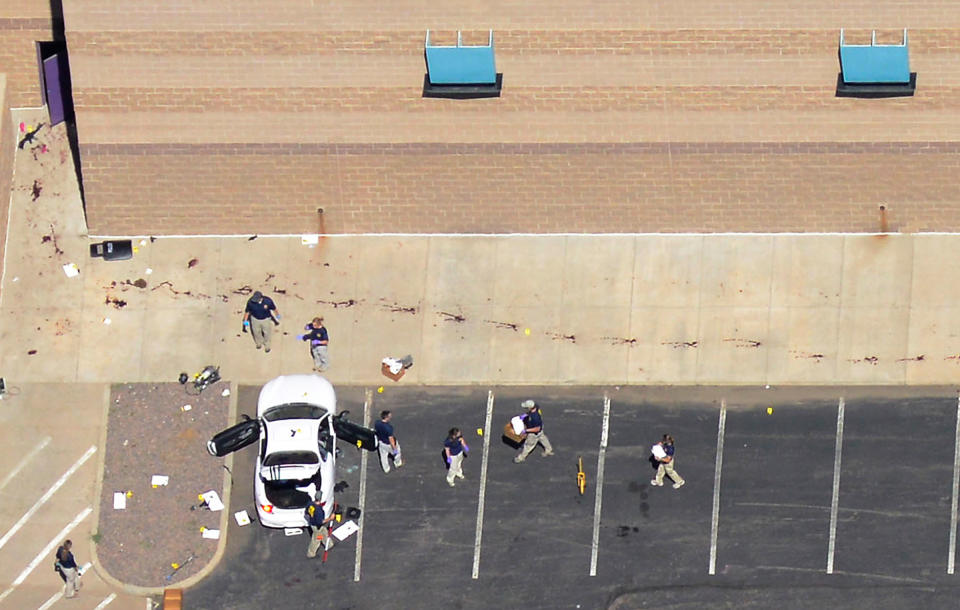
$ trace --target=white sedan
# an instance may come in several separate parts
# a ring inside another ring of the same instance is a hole
[[[336,455],[335,440],[342,440],[369,450],[376,450],[377,441],[373,431],[346,420],[345,413],[336,416],[336,396],[332,385],[325,378],[315,375],[290,375],[276,378],[265,385],[259,395],[256,420],[248,419],[217,434],[207,444],[208,451],[215,456],[222,456],[259,441],[254,490],[257,514],[262,525],[275,528],[302,527],[306,525],[304,510],[319,493],[327,518],[333,511]]]

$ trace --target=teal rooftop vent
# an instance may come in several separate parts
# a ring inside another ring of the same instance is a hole
[[[876,31],[872,32],[870,45],[855,45],[846,43],[843,28],[840,32],[839,52],[841,72],[838,79],[837,97],[889,97],[914,95],[917,74],[910,72],[907,29],[903,30],[902,44],[878,45],[876,41]]]
[[[433,45],[430,38],[430,31],[427,30],[425,42],[425,56],[427,71],[425,76],[423,96],[465,99],[500,96],[503,75],[496,72],[493,36],[493,30],[489,32],[488,45],[466,46],[462,44],[462,33],[457,31],[457,44],[453,46]]]

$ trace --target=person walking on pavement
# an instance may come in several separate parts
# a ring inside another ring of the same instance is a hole
[[[265,348],[266,353],[271,352],[271,322],[275,325],[279,325],[281,316],[275,304],[271,298],[265,296],[259,291],[255,291],[247,302],[243,317],[243,332],[250,330],[257,349]]]
[[[64,598],[73,598],[80,589],[80,584],[78,580],[78,570],[76,562],[71,550],[72,548],[72,541],[68,539],[57,550],[56,557],[57,561],[55,565],[57,569],[64,581]]]
[[[378,439],[378,448],[380,463],[382,469],[384,473],[389,473],[391,469],[390,462],[390,458],[393,458],[394,465],[398,468],[402,467],[402,462],[401,451],[395,437],[393,427],[390,423],[393,413],[389,410],[383,410],[380,415],[380,420],[375,423],[375,432]]]
[[[654,457],[659,463],[655,479],[650,481],[651,485],[658,486],[663,486],[663,480],[665,475],[674,481],[673,488],[678,489],[684,485],[685,481],[682,477],[675,469],[675,461],[674,457],[675,451],[674,440],[671,435],[665,434],[660,442],[654,445],[651,450]]]
[[[315,558],[321,544],[327,550],[332,546],[330,538],[329,525],[334,518],[334,514],[332,509],[327,517],[324,507],[325,503],[321,502],[319,490],[314,500],[305,510],[305,515],[310,532],[310,538],[307,550],[307,558]]]
[[[525,429],[521,436],[525,441],[518,456],[513,459],[515,463],[522,463],[526,458],[536,447],[538,443],[543,445],[544,451],[543,456],[545,457],[553,455],[552,445],[543,430],[542,413],[539,407],[535,401],[527,399],[521,403],[521,407],[527,411],[525,414],[521,415]]]
[[[315,317],[312,321],[305,325],[305,333],[297,336],[297,339],[303,341],[310,341],[310,351],[314,364],[313,370],[317,372],[324,372],[329,368],[328,347],[329,339],[327,330],[323,324],[323,317]]]
[[[462,461],[469,449],[459,428],[454,427],[449,431],[448,436],[444,443],[446,460],[448,467],[446,479],[449,486],[455,487],[455,478],[466,479],[462,472]]]

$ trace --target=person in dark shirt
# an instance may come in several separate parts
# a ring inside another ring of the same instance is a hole
[[[545,457],[553,455],[552,445],[543,430],[542,412],[537,404],[532,400],[526,400],[521,403],[521,407],[526,410],[525,414],[521,415],[525,428],[523,435],[524,443],[519,454],[514,459],[514,463],[522,463],[530,453],[535,449],[538,444],[542,444],[544,449],[543,457]]]
[[[315,558],[321,545],[328,549],[332,546],[330,538],[329,525],[334,518],[334,514],[331,509],[329,516],[326,516],[325,503],[321,501],[319,491],[313,502],[307,506],[304,513],[310,533],[310,539],[307,550],[307,558]]]
[[[388,410],[381,411],[380,420],[375,423],[375,432],[378,439],[378,448],[381,467],[385,474],[391,471],[390,460],[392,458],[395,466],[398,468],[402,466],[402,460],[400,448],[396,440],[393,427],[390,422],[392,418],[392,412]]]
[[[243,316],[243,333],[249,328],[257,349],[265,348],[266,353],[271,352],[271,339],[272,325],[279,325],[281,316],[275,304],[272,299],[263,295],[260,291],[255,291],[247,302]]]
[[[651,450],[652,454],[659,464],[655,478],[651,481],[651,485],[656,486],[663,486],[663,481],[665,475],[674,481],[673,488],[678,489],[684,485],[685,481],[675,469],[675,461],[674,457],[675,453],[674,440],[670,434],[665,434],[660,442],[653,446]]]
[[[76,562],[71,550],[72,548],[72,541],[68,539],[58,549],[56,555],[57,561],[56,565],[64,581],[64,598],[73,598],[80,589],[80,584],[78,580],[78,570]]]
[[[323,372],[327,370],[329,366],[328,347],[329,339],[327,329],[323,326],[324,317],[315,317],[312,321],[305,325],[305,333],[297,336],[298,340],[310,342],[310,352],[314,362],[314,366],[313,370],[317,372]]]
[[[450,430],[447,438],[444,443],[446,460],[448,465],[448,469],[446,479],[449,486],[454,487],[456,478],[465,479],[462,470],[462,461],[469,449],[459,428],[454,427]]]

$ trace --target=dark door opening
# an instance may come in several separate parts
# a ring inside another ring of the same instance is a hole
[[[43,103],[47,106],[52,126],[65,121],[72,122],[74,117],[69,66],[66,43],[62,41],[36,42],[37,55]]]

